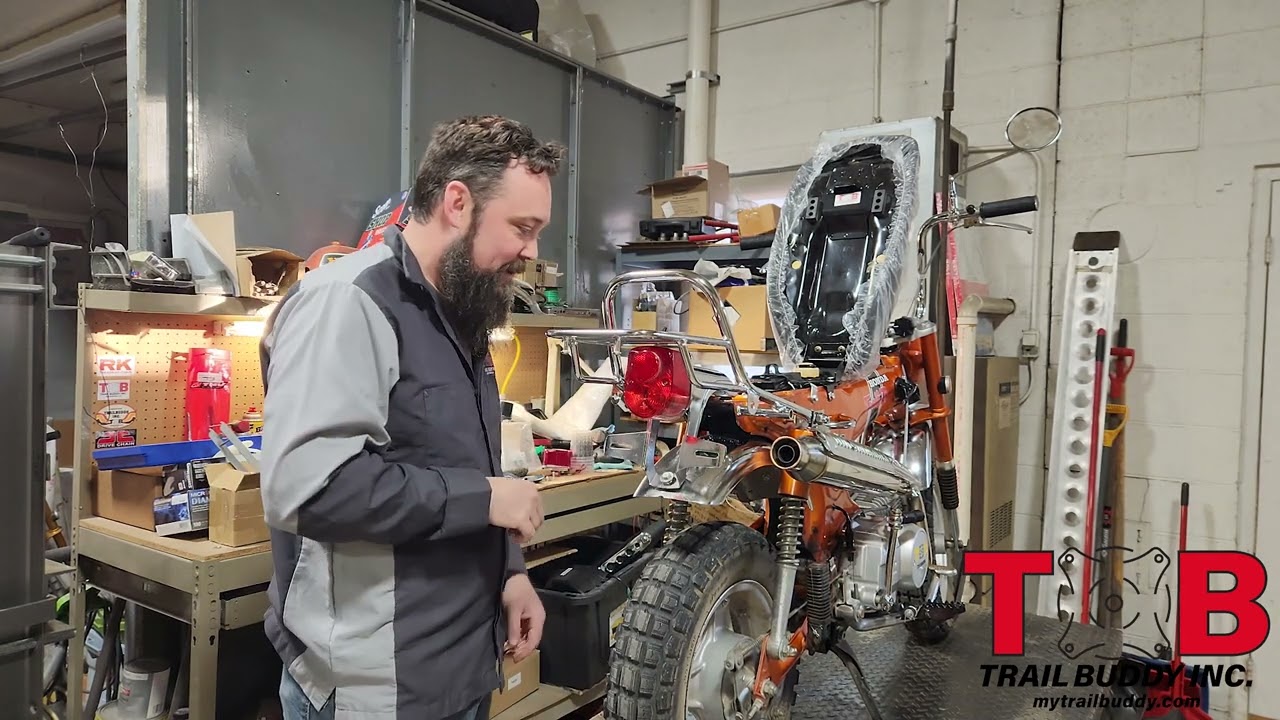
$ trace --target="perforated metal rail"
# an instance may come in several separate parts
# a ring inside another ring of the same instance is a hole
[[[1049,462],[1046,476],[1042,549],[1054,551],[1054,574],[1043,576],[1039,584],[1038,613],[1052,618],[1088,623],[1089,619],[1088,591],[1096,577],[1090,578],[1096,528],[1092,520],[1097,494],[1096,479],[1090,475],[1091,461],[1100,454],[1102,440],[1100,429],[1105,417],[1105,402],[1094,403],[1099,394],[1104,401],[1110,385],[1104,364],[1100,385],[1095,383],[1099,328],[1108,332],[1101,352],[1107,357],[1115,308],[1116,280],[1120,238],[1117,232],[1077,233],[1067,269],[1057,377],[1053,408]]]

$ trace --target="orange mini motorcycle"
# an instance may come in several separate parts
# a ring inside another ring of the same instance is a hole
[[[784,205],[766,269],[768,306],[785,373],[774,368],[750,378],[735,343],[723,302],[707,278],[682,270],[642,270],[619,275],[605,291],[603,329],[554,331],[579,369],[582,345],[607,347],[611,372],[577,375],[582,382],[614,383],[616,400],[648,426],[635,458],[647,471],[635,495],[666,499],[667,538],[634,584],[613,647],[605,716],[629,720],[680,718],[743,720],[789,717],[801,654],[835,652],[849,669],[870,709],[876,706],[843,634],[901,625],[923,642],[941,642],[964,607],[957,511],[959,494],[946,397],[951,388],[943,369],[936,324],[927,320],[925,296],[929,242],[938,227],[1009,226],[990,219],[1037,210],[1036,196],[958,207],[952,177],[950,210],[919,220],[915,210],[922,198],[932,204],[932,182],[921,181],[921,152],[910,134],[846,138],[825,134],[813,158],[799,170]],[[684,283],[709,301],[721,337],[621,328],[616,308],[623,287],[664,282]],[[691,505],[722,505],[731,497],[758,508],[761,519],[754,525],[691,522]],[[1054,126],[1057,115],[1039,108],[1013,116],[1009,141],[1023,149],[1039,143],[1011,135]],[[894,314],[914,235],[919,287],[909,314]],[[681,440],[658,458],[659,430],[674,425]],[[724,353],[727,367],[694,361],[709,353]]]

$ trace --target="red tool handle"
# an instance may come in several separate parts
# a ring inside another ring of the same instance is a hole
[[[1181,487],[1179,533],[1179,553],[1186,552],[1187,538],[1189,495],[1190,486],[1189,483],[1183,482]],[[1175,645],[1173,655],[1173,667],[1175,668],[1181,664],[1180,647],[1180,637],[1175,634]]]
[[[1110,351],[1110,355],[1116,359],[1109,372],[1111,383],[1109,393],[1110,399],[1118,401],[1124,397],[1125,383],[1134,365],[1135,359],[1135,350],[1127,346],[1127,319],[1121,319],[1114,344]]]
[[[716,241],[724,239],[731,239],[736,240],[740,239],[739,233],[735,232],[734,233],[714,234],[704,234],[688,236],[687,239],[688,242],[703,242]]]

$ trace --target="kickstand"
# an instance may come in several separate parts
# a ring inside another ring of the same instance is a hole
[[[846,640],[842,638],[832,646],[832,650],[841,660],[851,675],[857,687],[872,720],[883,720],[865,677],[853,654],[852,648],[848,644]]]

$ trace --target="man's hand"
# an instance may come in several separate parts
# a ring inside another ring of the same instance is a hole
[[[518,574],[512,576],[506,583],[502,596],[503,605],[507,620],[508,630],[505,651],[516,663],[524,660],[537,648],[541,640],[545,619],[545,611],[541,602],[527,575]]]
[[[535,484],[527,480],[502,477],[489,477],[491,492],[489,512],[489,520],[492,525],[510,530],[521,544],[531,541],[543,522],[543,509],[540,495]]]

